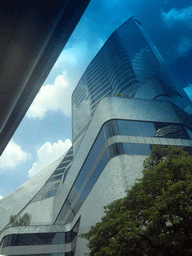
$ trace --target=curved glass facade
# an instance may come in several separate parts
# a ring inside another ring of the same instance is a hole
[[[89,65],[75,89],[72,96],[73,134],[73,139],[74,153],[76,153],[82,138],[87,128],[97,106],[100,100],[105,97],[119,95],[134,98],[138,98],[158,100],[173,100],[174,104],[177,104],[178,100],[176,100],[179,96],[179,107],[183,106],[184,110],[186,106],[185,100],[187,99],[189,104],[188,98],[183,91],[181,97],[180,93],[180,89],[169,79],[164,71],[162,64],[162,57],[148,37],[142,29],[139,23],[133,18],[131,18],[113,33],[96,56]],[[184,100],[183,97],[187,98]]]
[[[37,233],[17,234],[13,234],[5,236],[3,240],[3,247],[20,246],[40,245],[67,244],[72,243],[76,237],[78,233],[80,221],[80,219],[79,219],[74,226],[72,230],[68,232],[63,232],[41,233]]]
[[[72,222],[77,213],[86,199],[92,188],[96,182],[109,160],[115,156],[124,154],[131,155],[142,155],[146,156],[150,155],[151,149],[153,145],[169,145],[184,146],[187,151],[192,152],[191,146],[189,147],[187,142],[190,138],[189,133],[184,126],[180,124],[157,122],[131,121],[132,120],[110,120],[104,124],[99,133],[77,177],[66,199],[56,220],[56,224],[63,222],[66,224]],[[114,140],[110,142],[110,138],[114,138]],[[126,135],[127,139],[124,139]]]
[[[64,244],[65,242],[65,233],[36,233],[34,234],[14,234],[6,236],[4,239],[3,247],[18,246],[40,245],[57,244]]]

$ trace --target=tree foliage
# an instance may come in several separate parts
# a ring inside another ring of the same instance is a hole
[[[25,213],[21,218],[20,216],[17,220],[17,215],[12,215],[10,216],[10,220],[9,222],[10,226],[26,226],[30,224],[31,216],[27,213]]]
[[[144,162],[143,167],[143,177],[136,181],[135,185],[131,189],[127,191],[127,196],[121,199],[115,201],[105,207],[105,214],[101,221],[92,226],[89,232],[81,235],[80,236],[88,240],[88,247],[90,250],[90,256],[115,255],[127,255],[132,256],[149,255],[161,256],[174,255],[192,255],[192,156],[180,148],[173,147],[163,148],[159,146],[152,148],[151,155]]]

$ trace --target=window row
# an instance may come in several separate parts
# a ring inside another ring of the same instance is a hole
[[[59,184],[60,183],[55,183],[50,189],[43,197],[42,199],[44,199],[54,196],[56,192],[57,188]]]
[[[182,139],[188,139],[192,138],[192,131],[191,131],[182,125],[180,124],[171,123],[155,122],[140,121],[120,120],[111,120],[106,122],[103,126],[102,130],[104,131],[104,136],[99,140],[101,141],[117,135],[133,136],[150,137],[171,138]],[[75,145],[75,151],[77,150]]]
[[[151,150],[154,145],[147,144],[131,143],[115,143],[109,146],[105,151],[102,156],[98,160],[98,156],[100,149],[101,151],[102,144],[100,140],[102,136],[100,137],[98,136],[97,140],[82,168],[75,182],[64,203],[56,221],[65,221],[66,224],[72,222],[75,216],[84,202],[89,193],[109,160],[114,157],[118,155],[126,154],[131,155],[142,155],[146,156],[150,155]],[[185,150],[192,154],[192,147],[185,147]],[[85,185],[84,183],[85,181],[89,174],[90,176],[88,180]],[[97,161],[97,166],[93,169],[94,163]],[[100,134],[102,135],[102,130]],[[83,191],[82,186],[84,186]]]
[[[190,139],[190,138],[183,125],[179,124],[172,123],[154,122],[137,121],[123,120],[111,120],[107,122],[106,122],[103,127],[105,135],[105,140],[113,136],[119,135],[132,136],[153,137],[175,138],[184,139]]]
[[[57,180],[60,180],[63,174],[55,176],[51,176],[49,180],[47,181],[50,182]]]
[[[100,158],[94,170],[91,168],[95,162],[93,160],[90,167],[87,168],[88,164],[90,163],[88,158],[80,172],[65,202],[57,219],[59,221],[65,220],[65,224],[72,222],[77,213],[81,207],[92,188],[110,159],[118,155],[126,154],[131,155],[143,155],[147,156],[150,155],[151,150],[154,145],[147,144],[129,143],[124,143],[118,142],[120,143],[115,143],[109,146]],[[90,176],[87,182],[84,186],[83,190],[80,192],[82,186],[88,175]],[[185,150],[189,152],[192,156],[192,147],[185,147]],[[90,171],[92,171],[91,176]]]
[[[80,221],[80,219],[79,219],[74,226],[72,230],[68,232],[50,233],[36,233],[30,234],[32,233],[26,234],[15,234],[9,235],[4,237],[3,242],[3,247],[16,246],[25,246],[36,245],[65,244],[72,243],[78,233]]]
[[[61,221],[66,220],[65,223],[71,222],[83,203],[100,174],[105,166],[109,160],[117,155],[125,154],[132,155],[150,155],[152,145],[148,144],[130,143],[115,143],[109,146],[105,151],[100,160],[98,157],[105,142],[109,138],[113,136],[119,135],[132,136],[155,137],[172,138],[189,139],[189,136],[183,125],[170,123],[150,122],[139,121],[119,120],[110,120],[104,124],[89,153],[74,183],[72,188],[67,197],[57,218],[57,221]],[[91,177],[84,188],[80,195],[79,192],[82,188],[84,182],[90,173],[90,171],[93,171]],[[91,169],[96,161],[97,164],[94,170]],[[74,199],[78,196],[79,198],[75,204]],[[66,214],[70,212],[67,218]]]
[[[47,182],[42,188],[35,196],[32,200],[32,202],[35,202],[49,197],[54,195],[56,191],[60,181],[56,181],[58,182]]]
[[[66,177],[68,172],[66,172],[66,167],[69,165],[73,158],[73,147],[71,147],[68,152],[66,156],[64,157],[62,161],[56,169],[43,187],[36,195],[33,199],[32,202],[34,202],[51,197],[55,195],[55,194],[61,178],[62,178],[64,172],[65,172],[64,176]],[[57,181],[56,183],[54,182]]]

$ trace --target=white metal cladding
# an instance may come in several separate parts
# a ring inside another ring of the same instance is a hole
[[[66,179],[64,183],[60,185],[55,195],[54,200],[54,212],[53,218],[56,218],[80,170],[100,130],[103,124],[107,121],[113,119],[135,120],[160,122],[181,123],[183,122],[181,120],[170,102],[157,101],[149,100],[135,99],[115,97],[107,97],[102,99],[98,105],[96,110],[81,144],[74,159],[70,170]]]
[[[0,201],[0,215],[4,217],[2,219],[1,217],[0,226],[0,230],[2,229],[8,224],[10,215],[14,215],[19,213],[30,201],[35,195],[42,187],[54,171],[61,161],[63,157],[63,156],[56,161],[27,181],[15,190],[2,199]]]

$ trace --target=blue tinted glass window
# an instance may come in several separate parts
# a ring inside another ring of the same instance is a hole
[[[60,183],[55,183],[43,197],[43,199],[51,197],[55,195],[57,188],[59,184]]]
[[[150,150],[150,145],[144,144],[137,144],[138,146],[138,154],[141,155],[150,155],[151,149]]]
[[[23,234],[19,235],[17,235],[19,238],[19,244],[17,245],[24,245],[22,246],[27,245],[34,244],[34,238],[35,236],[35,243],[36,245],[40,244],[40,241],[37,241],[37,235],[36,237],[35,233],[33,237],[33,234],[29,234],[27,238],[27,235]]]
[[[68,244],[66,243],[71,243],[71,239],[72,241],[71,236],[71,232],[66,232],[65,235],[65,243]]]
[[[139,126],[140,122],[134,121],[130,122],[132,123],[133,135],[134,136],[143,136],[143,131],[140,126],[140,124]]]
[[[68,200],[70,204],[71,204],[77,195],[79,195],[79,193],[75,188],[74,186],[73,186],[68,196]]]
[[[153,137],[155,135],[156,131],[156,130],[153,123],[147,122],[139,122],[139,124],[141,131],[142,131],[141,136],[148,137]]]
[[[120,155],[124,153],[123,144],[121,143],[115,143],[111,145],[107,148],[107,152],[109,159],[110,159],[116,156],[116,155]]]
[[[129,121],[117,120],[118,125],[119,129],[119,134],[122,135],[128,135],[127,127],[126,126],[126,122],[127,122]]]
[[[124,143],[116,143],[112,145],[114,156],[123,154],[124,153],[123,144]]]
[[[64,244],[65,242],[65,233],[57,233],[54,237],[52,241],[52,244]]]
[[[125,120],[111,120],[104,124],[104,126],[105,140],[113,136],[117,135],[138,136],[149,137],[158,136],[170,138],[175,138],[188,139],[189,137],[185,130],[183,129],[182,125],[176,124],[152,122],[133,121]]]
[[[33,238],[33,243],[37,242],[35,241],[36,237],[38,238],[37,241],[39,241],[39,244],[52,244],[52,239],[54,238],[55,234],[56,233],[40,233],[36,235],[34,233]]]
[[[73,208],[74,212],[75,216],[84,202],[84,197],[83,199],[82,195],[80,195],[76,203]]]
[[[128,137],[129,136],[136,136],[135,131],[135,125],[132,123],[135,123],[131,121],[127,121],[126,123],[125,121],[125,125]]]
[[[12,235],[4,237],[3,247],[6,247],[10,245],[9,242],[9,240],[11,236]]]
[[[61,173],[63,173],[65,169],[66,168],[61,168],[63,169],[58,169],[52,174],[55,175]]]
[[[70,206],[69,205],[68,199],[66,199],[66,200],[62,207],[58,217],[58,221],[62,221],[64,218],[66,214],[69,209]]]
[[[104,132],[105,140],[111,137],[119,134],[118,123],[117,125],[117,120],[111,120],[105,123],[103,128],[104,130]]]
[[[74,186],[77,192],[81,188],[82,184],[87,176],[90,170],[98,155],[105,141],[104,138],[104,133],[102,129],[93,146],[93,147],[90,152],[80,172],[74,185]]]
[[[67,160],[58,168],[62,168],[68,166],[68,165],[71,161],[72,160]]]
[[[67,243],[71,243],[74,239],[76,236],[78,232],[79,226],[79,219],[71,231],[67,232],[65,232],[65,241],[66,245]]]
[[[134,154],[133,153],[133,152],[132,148],[131,143],[123,143],[124,153],[130,155]]]
[[[35,234],[16,234],[5,237],[3,247],[12,246],[20,246],[37,245],[56,244],[64,244],[65,242],[65,233],[37,233]],[[72,236],[72,240],[73,238],[75,236]],[[8,240],[11,241],[7,243]]]
[[[19,242],[19,236],[17,235],[13,235],[12,237],[11,246],[17,246]]]
[[[50,182],[54,181],[60,179],[61,179],[61,178],[63,174],[57,176],[53,176],[47,181]]]
[[[52,191],[48,191],[43,198],[44,199],[54,196],[56,192],[56,190],[50,190]]]
[[[108,156],[106,150],[96,167],[88,181],[82,193],[81,192],[81,197],[84,199],[86,199],[87,196],[97,180],[99,176],[103,170],[108,161]]]
[[[192,131],[186,127],[185,126],[185,130],[186,130],[189,137],[188,138],[192,139]]]
[[[55,183],[51,188],[50,190],[54,190],[57,189],[57,188],[59,184],[60,183]]]

